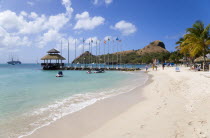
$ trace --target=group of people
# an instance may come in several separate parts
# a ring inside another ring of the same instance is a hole
[[[155,69],[157,72],[158,65],[156,64],[152,64],[152,68],[154,72]],[[162,69],[164,70],[166,64],[164,62],[162,65]],[[145,66],[146,72],[148,72],[149,66],[147,65]]]
[[[201,70],[201,65],[193,65],[191,68],[192,70],[199,71]]]

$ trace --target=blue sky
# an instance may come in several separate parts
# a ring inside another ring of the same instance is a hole
[[[59,48],[62,39],[64,49],[63,50],[63,55],[67,58],[67,40],[69,40],[71,53],[71,61],[74,57],[74,40],[77,39],[77,56],[82,52],[82,38],[86,38],[86,50],[88,47],[88,41],[92,38],[94,41],[101,40],[108,36],[113,39],[119,37],[122,41],[123,50],[138,49],[142,48],[154,40],[160,40],[165,43],[167,50],[174,51],[175,43],[185,32],[185,29],[189,27],[197,20],[201,20],[206,24],[210,24],[210,8],[209,10],[210,0],[0,0],[0,63],[5,63],[8,59],[9,55],[13,54],[19,57],[20,60],[26,63],[34,62],[38,59],[45,55],[46,51],[52,48]]]

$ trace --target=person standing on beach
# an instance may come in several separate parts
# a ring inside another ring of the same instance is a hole
[[[165,63],[163,63],[162,65],[163,71],[165,67]]]
[[[157,64],[155,64],[155,68],[157,72]]]
[[[152,66],[153,71],[154,71],[155,65],[153,63]]]
[[[146,67],[146,72],[148,72],[148,66],[146,64],[145,69]]]

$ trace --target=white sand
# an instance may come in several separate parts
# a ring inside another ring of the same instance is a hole
[[[83,138],[203,138],[210,137],[210,78],[205,78],[202,72],[192,72],[187,68],[181,68],[181,72],[175,72],[175,68],[166,68],[164,71],[160,69],[157,71],[151,71],[148,73],[153,75],[153,82],[144,88],[144,96],[145,100],[135,105],[117,117],[111,120],[101,127],[93,132],[89,134]]]
[[[181,72],[175,72],[175,68],[165,68],[164,72],[160,67],[157,72],[149,70],[152,77],[152,81],[142,89],[138,88],[132,92],[101,101],[81,111],[63,118],[48,126],[37,131],[29,137],[36,138],[44,138],[48,137],[52,138],[56,137],[63,138],[138,138],[203,138],[210,137],[210,78],[206,77],[202,72],[192,72],[185,68],[180,68]]]

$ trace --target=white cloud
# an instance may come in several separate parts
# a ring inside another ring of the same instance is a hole
[[[71,17],[71,16],[73,12],[72,4],[70,0],[62,0],[62,4],[64,5],[66,9],[66,13]]]
[[[112,3],[114,1],[112,0],[91,0],[94,5],[100,5],[104,4],[108,5]]]
[[[112,0],[105,0],[106,5],[107,4],[110,4],[114,1]]]
[[[123,20],[121,21],[120,21],[117,23],[116,23],[114,27],[112,26],[111,25],[111,29],[117,30],[121,32],[123,36],[124,35],[129,35],[135,33],[137,30],[136,26],[129,22],[127,22]]]
[[[5,11],[0,13],[0,26],[1,26],[6,29],[20,34],[32,34],[41,33],[42,31],[46,31],[50,29],[54,29],[59,31],[62,27],[64,27],[70,19],[63,13],[56,15],[47,17],[44,15],[39,16],[34,12],[30,13],[32,14],[28,14],[25,12],[21,12],[20,15],[18,15],[14,12],[10,11]]]
[[[91,30],[99,26],[100,25],[104,24],[105,19],[103,17],[99,16],[90,17],[88,12],[86,11],[80,14],[76,14],[76,15],[75,19],[77,20],[76,26],[75,24],[74,29],[78,29]]]
[[[58,30],[60,30],[69,20],[69,18],[64,15],[66,14],[61,13],[63,14],[59,14],[54,16],[50,16],[47,23],[45,24],[46,28],[52,28]]]
[[[0,13],[0,26],[4,28],[9,30],[11,29],[15,30],[13,29],[18,29],[18,31],[21,27],[24,21],[23,22],[23,18],[22,14],[21,17],[17,16],[16,13],[8,10],[5,11],[1,12]]]
[[[30,16],[32,19],[36,19],[38,16],[35,12],[31,12]],[[27,16],[27,12],[26,14],[23,14],[23,16]]]
[[[10,49],[14,47],[15,45],[16,47],[23,46],[30,46],[31,44],[31,43],[28,38],[29,37],[25,36],[22,37],[15,34],[11,34],[9,33],[1,27],[0,28],[0,48],[2,49],[6,49],[4,48]]]
[[[27,1],[27,4],[31,6],[34,6],[35,3],[31,1]]]
[[[99,0],[93,0],[93,4],[96,5],[99,3]]]
[[[39,37],[37,41],[39,43],[37,43],[39,48],[43,48],[46,44],[51,43],[57,43],[62,40],[63,35],[58,32],[56,31],[58,30],[49,29],[51,30],[47,30],[49,31],[45,33],[40,37]]]
[[[39,15],[34,12],[28,13],[24,11],[23,11],[19,14],[16,13],[12,11],[8,10],[0,12],[0,49],[3,49],[12,47],[27,46],[36,45],[40,47],[44,47],[45,46],[51,41],[57,41],[63,37],[63,34],[59,31],[70,21],[73,10],[71,7],[71,1],[69,0],[62,0],[62,4],[65,6],[66,12],[55,15],[49,16],[43,15],[45,14]],[[36,41],[39,40],[40,42]]]
[[[19,14],[22,16],[27,16],[28,14],[24,11],[23,11]]]

